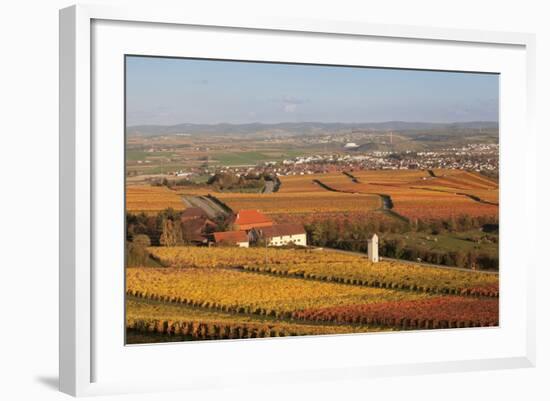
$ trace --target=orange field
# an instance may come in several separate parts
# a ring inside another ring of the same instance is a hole
[[[366,194],[347,194],[327,191],[316,185],[319,189],[319,192],[308,192],[261,194],[236,194],[224,193],[216,194],[216,196],[234,210],[249,209],[258,209],[267,214],[273,214],[288,213],[286,214],[320,213],[365,212],[375,210],[381,207],[381,201],[379,196]]]
[[[498,184],[487,178],[475,173],[457,170],[439,170],[435,172],[436,177],[432,177],[428,172],[415,170],[384,170],[382,171],[362,171],[350,173],[356,178],[357,182],[343,174],[322,176],[316,178],[324,184],[335,190],[365,194],[382,194],[390,196],[393,204],[393,210],[397,213],[410,219],[439,219],[467,215],[474,217],[498,215]],[[472,195],[480,199],[478,201],[465,195]]]
[[[458,195],[419,190],[411,190],[406,193],[395,193],[389,192],[394,202],[394,211],[410,219],[441,219],[466,215],[472,217],[491,216],[498,217],[498,206],[477,202],[467,197]]]
[[[313,182],[314,179],[318,179],[321,177],[325,177],[341,175],[342,174],[329,173],[331,174],[298,175],[296,176],[285,176],[279,177],[281,184],[280,188],[278,193],[295,193],[324,192],[326,191],[317,184]]]
[[[185,209],[185,205],[182,201],[180,195],[166,187],[156,186],[126,186],[126,211],[134,213],[142,212],[149,213],[155,213],[168,208],[172,208],[176,210],[181,210]]]
[[[380,210],[366,210],[368,211],[342,212],[307,213],[297,213],[293,214],[285,213],[270,214],[270,216],[277,224],[290,223],[295,223],[307,225],[312,223],[326,220],[337,221],[361,222],[374,221],[384,224],[390,225],[396,222],[396,218]]]
[[[361,171],[354,171],[350,173],[363,183],[376,183],[382,185],[393,185],[402,186],[422,179],[430,176],[427,171],[419,170],[365,170]]]
[[[156,212],[169,207],[179,210],[186,208],[181,200],[181,195],[205,195],[211,193],[235,211],[246,209],[257,209],[273,216],[286,216],[282,220],[292,220],[307,221],[313,217],[328,216],[339,217],[343,214],[350,216],[367,215],[380,210],[383,206],[380,194],[391,197],[392,211],[408,219],[443,219],[465,215],[472,217],[498,217],[499,190],[498,183],[479,174],[460,170],[434,170],[432,175],[428,171],[414,170],[370,170],[368,171],[351,171],[349,176],[342,173],[317,174],[280,177],[281,185],[278,192],[269,194],[251,193],[217,193],[209,186],[198,186],[180,187],[174,190],[163,187],[129,186],[127,192],[127,210],[133,212]]]
[[[423,188],[427,190],[442,191],[452,193],[457,193],[471,195],[476,197],[483,201],[491,203],[498,204],[499,200],[499,188],[497,183],[487,178],[474,173],[463,171],[440,171],[438,176],[413,184],[415,188]]]

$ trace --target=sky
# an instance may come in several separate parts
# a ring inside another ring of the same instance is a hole
[[[126,60],[126,101],[127,125],[173,125],[183,123],[208,124],[227,123],[330,122],[352,123],[393,121],[434,122],[498,121],[498,103],[499,93],[498,74],[488,74],[311,65],[304,65],[129,56]]]

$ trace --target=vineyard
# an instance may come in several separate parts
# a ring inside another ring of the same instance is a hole
[[[127,327],[132,330],[186,337],[194,339],[222,339],[268,337],[279,337],[305,335],[332,334],[342,334],[379,331],[384,329],[371,325],[338,325],[317,323],[287,322],[274,319],[269,317],[243,314],[235,315],[211,310],[164,303],[149,302],[133,298],[127,301]]]
[[[356,286],[344,286],[337,284],[253,274],[246,275],[241,272],[222,269],[132,268],[128,268],[126,275],[128,293],[133,296],[157,299],[226,311],[274,316],[291,313],[297,309],[343,305],[350,303],[369,303],[385,301],[408,300],[426,297],[426,294]]]
[[[135,333],[150,336],[147,341],[186,340],[275,337],[324,334],[338,334],[393,330],[493,326],[498,325],[498,275],[438,269],[391,262],[371,263],[359,256],[326,251],[250,248],[152,247],[148,249],[154,258],[171,267],[157,268],[126,268],[126,317],[130,343]]]
[[[498,326],[498,300],[486,299],[479,299],[475,300],[459,297],[445,297],[410,301],[384,302],[373,304],[349,305],[347,306],[304,310],[296,313],[295,317],[302,320],[327,322],[369,324],[384,325],[402,328],[448,328],[494,326]]]
[[[212,268],[238,268],[246,271],[268,273],[274,275],[296,277],[324,281],[392,289],[398,289],[434,293],[492,296],[498,296],[498,277],[490,274],[427,267],[419,268],[413,265],[391,261],[374,263],[358,256],[326,251],[270,249],[252,248],[248,249],[228,248],[215,248],[209,249],[185,247],[163,248],[151,248],[151,254],[164,264],[177,267]]]
[[[334,174],[320,175],[315,179],[333,190],[357,194],[381,194],[389,196],[392,201],[394,211],[400,215],[412,220],[417,219],[429,220],[450,218],[465,215],[472,217],[489,216],[494,217],[498,216],[498,184],[489,179],[474,173],[464,171],[444,170],[439,170],[434,177],[422,171],[393,170],[387,171],[361,171],[350,173],[352,177],[342,174]]]
[[[236,267],[247,265],[263,263],[267,260],[267,263],[271,264],[292,265],[310,262],[314,263],[319,262],[352,262],[361,259],[356,256],[333,252],[325,253],[319,251],[306,249],[248,248],[249,249],[229,248],[208,248],[208,249],[197,247],[151,247],[149,250],[152,255],[161,261],[168,265],[176,267],[194,267],[205,268],[228,267]]]

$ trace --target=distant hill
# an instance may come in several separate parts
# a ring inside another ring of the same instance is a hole
[[[150,136],[184,134],[209,134],[214,135],[237,134],[250,134],[271,132],[282,134],[311,134],[327,132],[358,130],[384,130],[407,131],[478,129],[498,129],[498,122],[490,121],[481,121],[446,123],[391,121],[386,122],[356,123],[335,123],[305,122],[295,123],[289,122],[270,124],[259,123],[239,124],[230,124],[226,123],[216,124],[199,124],[185,123],[174,125],[145,125],[131,126],[127,128],[127,134],[134,136]]]

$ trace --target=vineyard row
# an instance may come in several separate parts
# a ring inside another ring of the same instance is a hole
[[[394,282],[389,282],[378,280],[373,280],[349,278],[316,273],[300,272],[291,272],[273,267],[248,266],[244,265],[235,267],[235,269],[242,270],[249,272],[270,274],[275,275],[308,279],[343,284],[364,286],[378,288],[414,291],[436,294],[468,296],[485,297],[498,298],[499,294],[498,288],[486,287],[479,287],[458,289],[445,287],[434,287],[418,285],[414,283]]]
[[[285,328],[279,328],[275,326],[246,324],[210,323],[205,323],[193,321],[173,321],[150,319],[130,319],[127,323],[127,329],[148,333],[155,333],[174,336],[189,336],[195,339],[209,340],[224,339],[238,339],[257,338],[294,336],[308,334],[289,330]]]
[[[383,302],[375,304],[351,305],[312,309],[299,311],[294,314],[294,318],[300,320],[346,324],[366,324],[397,327],[405,329],[418,328],[432,329],[430,328],[478,327],[499,326],[498,300],[488,299],[482,299],[478,300],[458,297],[433,297],[435,298],[397,302]]]
[[[267,316],[282,319],[292,319],[293,315],[293,312],[285,311],[287,312],[263,308],[254,308],[246,306],[229,305],[208,301],[200,301],[187,298],[155,294],[145,291],[127,290],[126,295],[134,297],[154,301],[170,303],[181,304],[193,307],[197,307],[215,310],[229,313],[248,314],[263,316]]]
[[[145,292],[128,290],[126,295],[161,302],[183,304],[189,306],[211,309],[229,313],[248,314],[299,321],[333,323],[338,324],[356,324],[380,326],[408,329],[454,328],[463,327],[482,327],[498,325],[498,313],[494,317],[481,319],[475,318],[437,318],[429,317],[411,318],[408,313],[404,312],[396,316],[392,311],[377,311],[369,313],[350,314],[346,308],[343,312],[332,313],[329,308],[320,310],[284,312],[262,308],[252,308],[244,306],[227,305],[206,301],[198,301],[186,298],[157,295]],[[397,302],[394,306],[399,307],[401,303]]]

